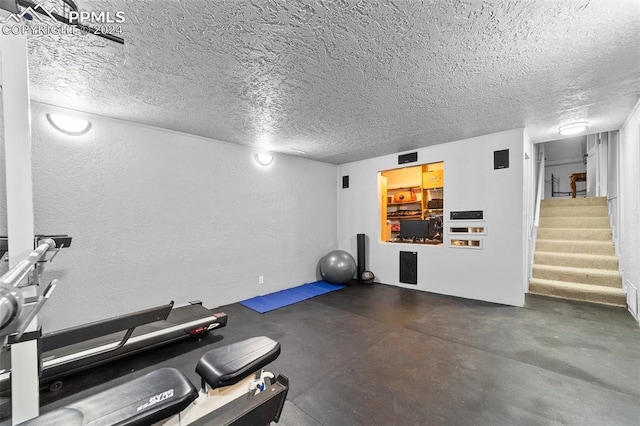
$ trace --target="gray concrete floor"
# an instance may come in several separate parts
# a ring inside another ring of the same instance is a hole
[[[282,343],[282,354],[268,370],[289,376],[291,387],[280,425],[296,425],[636,425],[640,424],[640,327],[626,310],[529,296],[524,309],[438,295],[390,286],[353,284],[344,289],[261,315],[238,304],[221,307],[229,316],[229,325],[199,343],[187,342],[160,349],[68,378],[63,392],[53,396],[42,394],[43,412],[161,366],[177,366],[195,383],[200,383],[193,369],[198,358],[211,348],[258,335],[266,335]]]

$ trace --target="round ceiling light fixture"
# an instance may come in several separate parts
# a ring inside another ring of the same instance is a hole
[[[273,161],[273,157],[271,154],[265,153],[255,153],[254,156],[255,161],[260,165],[265,167],[270,165]]]
[[[78,136],[86,134],[91,128],[91,122],[84,119],[64,115],[47,113],[46,115],[49,122],[54,128],[62,133],[72,136]]]
[[[589,123],[587,122],[576,122],[560,126],[558,129],[559,130],[559,134],[564,135],[574,135],[582,132],[587,130]]]

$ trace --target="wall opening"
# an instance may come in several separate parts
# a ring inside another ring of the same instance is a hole
[[[444,180],[444,161],[382,171],[378,174],[380,193],[380,237],[382,242],[439,245],[443,245]]]

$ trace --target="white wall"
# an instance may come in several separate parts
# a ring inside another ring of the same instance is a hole
[[[527,242],[525,213],[523,209],[527,195],[524,190],[524,157],[523,146],[531,146],[524,136],[523,128],[510,131],[418,149],[418,162],[411,165],[444,161],[445,199],[445,230],[450,226],[449,212],[453,210],[484,210],[488,234],[483,236],[483,249],[449,248],[449,235],[445,235],[445,246],[435,246],[381,242],[379,224],[380,207],[378,200],[377,172],[398,167],[396,154],[343,165],[339,167],[339,175],[350,175],[350,188],[338,191],[338,227],[339,247],[356,255],[356,233],[365,233],[369,240],[369,261],[367,267],[375,273],[379,282],[433,292],[518,306],[523,304],[526,285],[526,247]],[[416,251],[418,255],[418,286],[399,284],[399,251]],[[493,151],[510,149],[510,168],[499,170],[493,170]]]
[[[640,286],[640,100],[619,132],[619,174],[620,178],[618,195],[620,220],[619,227],[619,240],[620,264],[623,277],[623,284],[627,292],[627,302],[631,311],[638,318],[638,307],[640,300],[638,293]]]
[[[58,276],[61,283],[39,317],[46,332],[176,300],[176,304],[198,299],[211,308],[316,280],[316,265],[321,256],[336,246],[336,166],[278,154],[269,168],[259,168],[253,160],[254,151],[239,146],[90,115],[93,127],[88,135],[73,138],[56,132],[48,124],[44,114],[56,108],[32,103],[35,228],[37,233],[67,233],[73,237],[72,247],[61,252],[45,273],[47,280]],[[263,275],[266,283],[258,285],[258,275]]]

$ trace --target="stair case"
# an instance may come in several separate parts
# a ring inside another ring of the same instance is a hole
[[[626,300],[622,285],[622,279],[618,269],[618,262],[609,225],[606,197],[590,197],[588,198],[574,198],[542,200],[532,274],[529,285],[529,292],[533,294],[614,306],[626,307]]]

